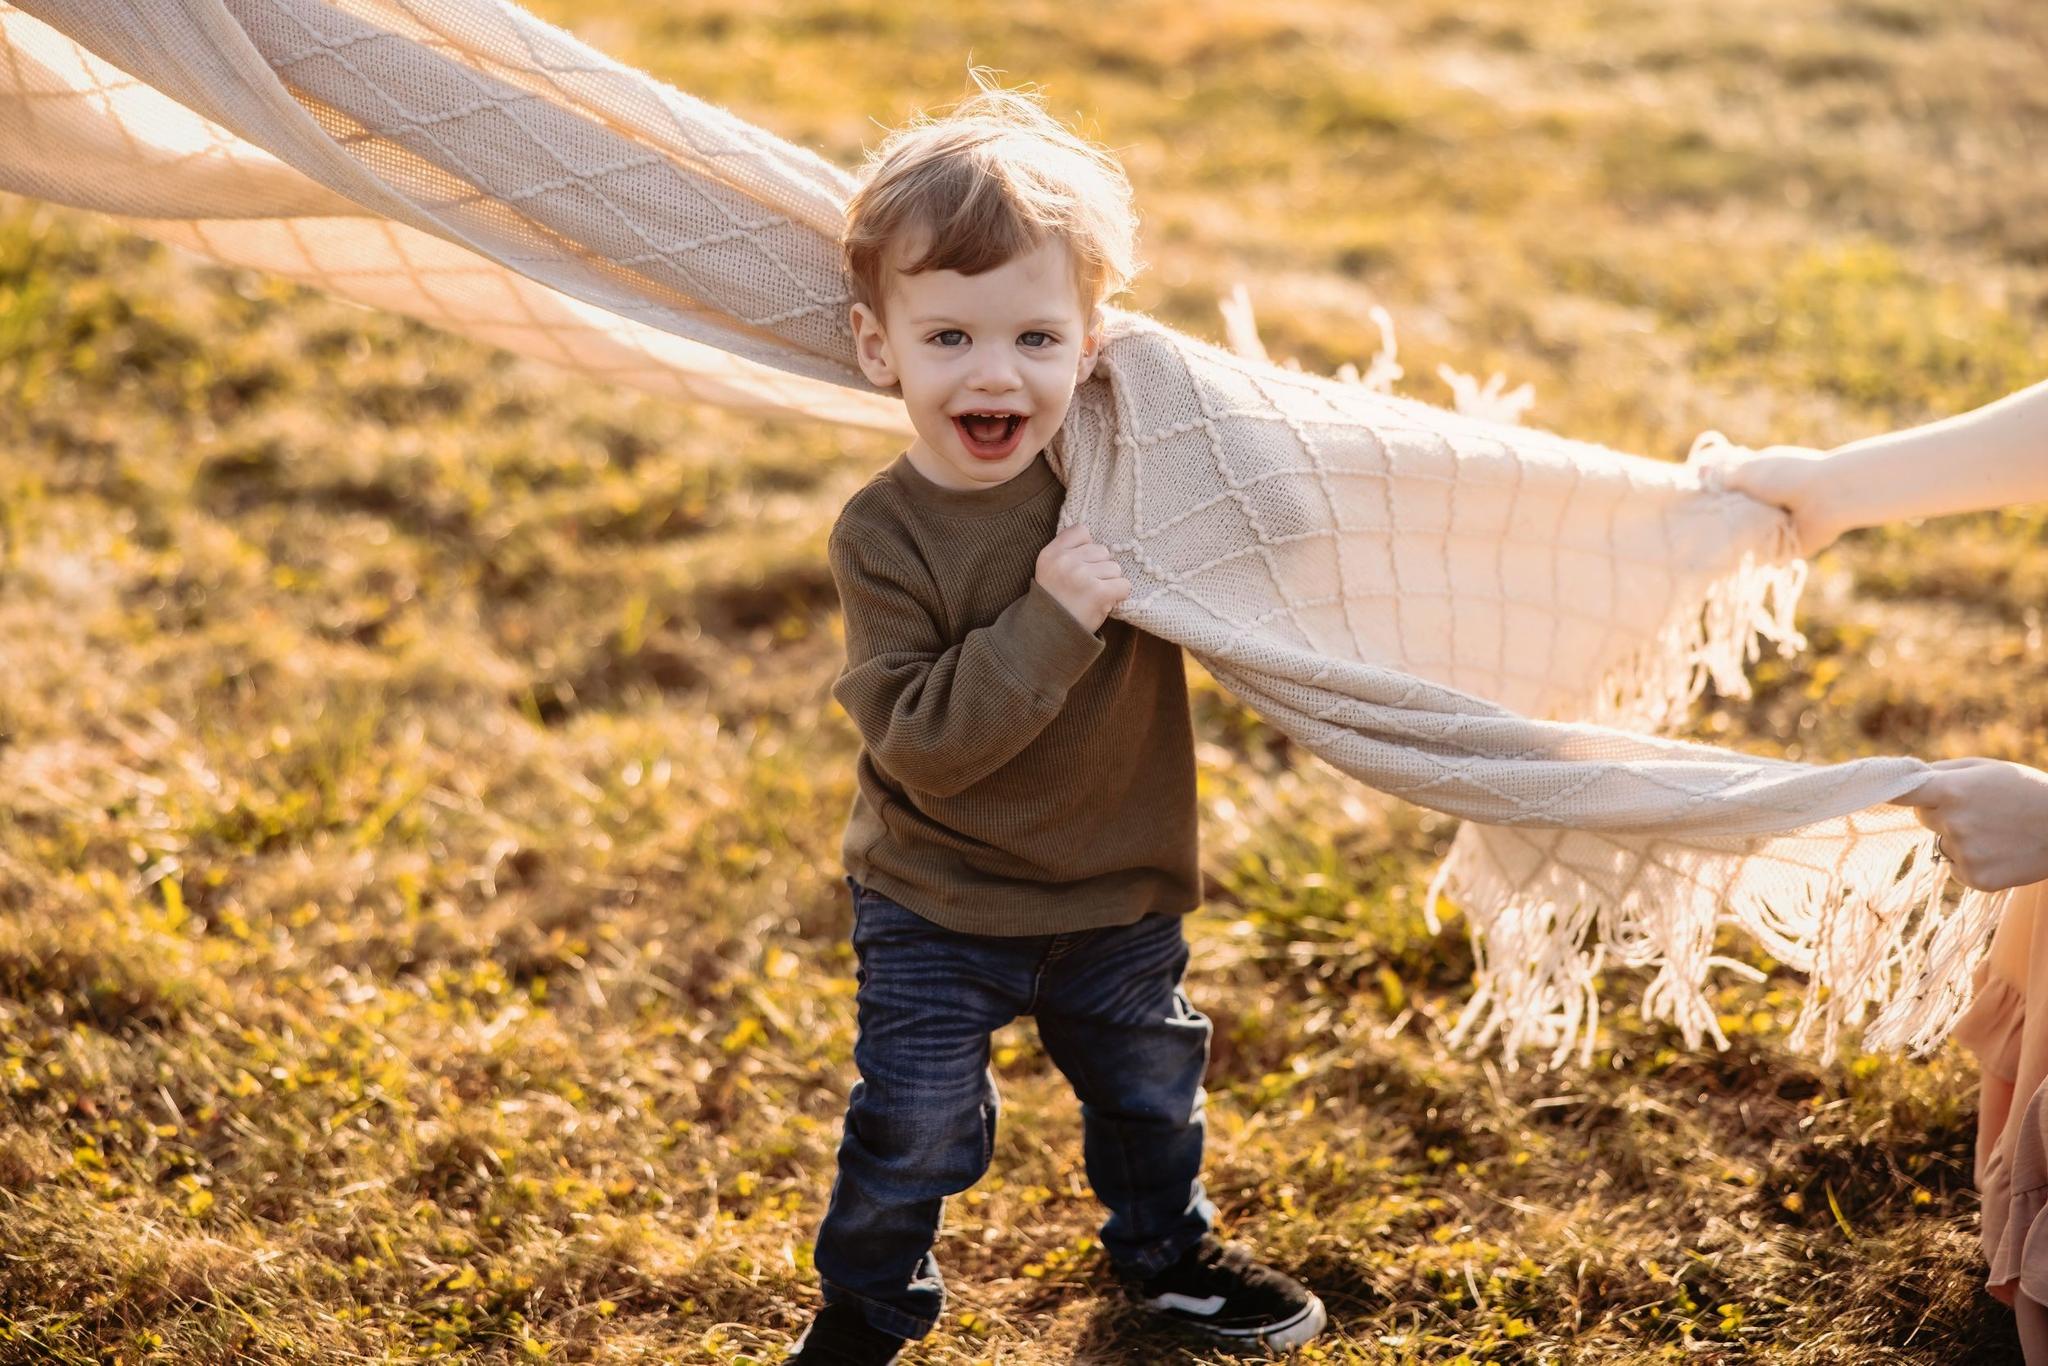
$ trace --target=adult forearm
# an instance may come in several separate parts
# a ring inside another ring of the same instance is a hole
[[[1966,413],[1917,427],[1847,443],[1825,460],[1833,523],[1845,528],[1874,526],[1903,518],[1937,516],[2048,500],[2048,382],[2043,382]]]

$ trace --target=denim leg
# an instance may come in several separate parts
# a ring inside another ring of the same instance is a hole
[[[1125,1274],[1147,1275],[1171,1263],[1213,1225],[1217,1213],[1199,1181],[1205,1134],[1202,1084],[1211,1032],[1210,1021],[1193,1007],[1178,985],[1188,957],[1179,916],[1153,915],[1131,926],[1099,930],[1091,942],[1059,961],[1043,988],[1036,1016],[1041,1040],[1082,1101],[1085,1162],[1092,1186],[1111,1213],[1101,1232],[1105,1248],[1115,1266]]]
[[[966,1190],[984,1173],[991,1158],[999,1103],[989,1062],[989,1035],[1016,1015],[1029,990],[1030,955],[938,927],[873,891],[856,888],[854,944],[859,962],[855,1062],[861,1077],[852,1089],[830,1202],[817,1237],[815,1258],[826,1301],[857,1300],[875,1328],[909,1338],[923,1338],[944,1308],[944,1282],[932,1252],[945,1197]]]

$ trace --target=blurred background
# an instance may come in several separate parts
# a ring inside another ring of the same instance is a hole
[[[816,1301],[808,1245],[827,1196],[851,1061],[853,976],[838,850],[857,738],[829,695],[842,644],[822,540],[839,503],[896,451],[884,438],[609,393],[401,321],[168,252],[106,220],[0,197],[0,1361],[776,1361]],[[1120,151],[1138,191],[1147,269],[1127,303],[1219,339],[1218,296],[1246,283],[1271,352],[1324,372],[1377,350],[1374,304],[1393,315],[1408,394],[1448,403],[1438,364],[1535,385],[1528,423],[1670,459],[1711,426],[1741,444],[1826,444],[1967,409],[2048,374],[2048,12],[2031,0],[1432,0],[969,5],[536,0],[532,8],[607,51],[850,167],[889,125],[965,94],[970,62],[1043,86],[1053,111]],[[1385,800],[1314,761],[1196,677],[1208,904],[1191,922],[1190,995],[1214,1020],[1208,1179],[1230,1230],[1304,1273],[1334,1312],[1315,1361],[1997,1361],[2016,1351],[2010,1316],[1979,1291],[1971,1060],[1851,1054],[1825,1067],[1782,1046],[1800,983],[1786,972],[1721,994],[1728,1053],[1694,1052],[1626,1008],[1642,982],[1611,974],[1596,1067],[1549,1076],[1443,1051],[1472,966],[1460,920],[1428,933],[1418,903],[1449,822]],[[1802,615],[1811,650],[1757,666],[1754,700],[1709,699],[1697,736],[1814,761],[1893,752],[2048,760],[2048,520],[2036,509],[1858,534],[1821,558]],[[1200,1361],[1121,1307],[1095,1244],[1073,1100],[1023,1024],[996,1039],[1005,1114],[991,1176],[951,1206],[940,1252],[955,1298],[914,1362]]]

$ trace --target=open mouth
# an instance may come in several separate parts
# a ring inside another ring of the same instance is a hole
[[[1023,415],[1011,413],[965,413],[953,415],[952,420],[965,448],[978,459],[996,460],[1006,458],[1017,449],[1026,420]]]

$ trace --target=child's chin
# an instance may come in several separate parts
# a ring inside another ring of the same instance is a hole
[[[1038,452],[1038,448],[1021,443],[1014,451],[1002,458],[993,460],[974,458],[976,463],[982,470],[999,472],[1008,475],[1020,472],[1032,463]]]
[[[957,438],[952,442],[949,452],[952,463],[963,471],[984,479],[992,474],[1011,472],[1027,464],[1035,453],[1026,440],[1019,440],[1014,448],[998,456],[984,455]]]

